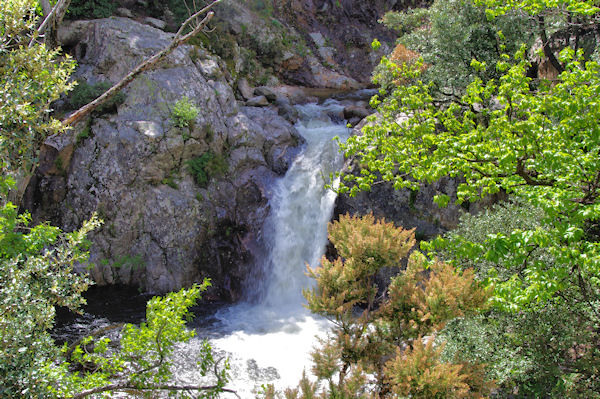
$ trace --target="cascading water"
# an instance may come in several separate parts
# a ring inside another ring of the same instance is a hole
[[[244,303],[221,310],[216,315],[218,322],[212,325],[208,334],[212,336],[211,343],[216,350],[223,352],[230,358],[232,382],[229,386],[237,391],[242,398],[254,398],[257,388],[266,383],[273,383],[278,389],[296,385],[301,377],[303,369],[310,369],[310,351],[316,342],[315,335],[323,335],[329,325],[326,321],[311,315],[303,306],[302,289],[308,287],[311,282],[305,274],[307,264],[316,265],[324,252],[327,241],[327,224],[332,215],[335,197],[333,192],[324,188],[329,173],[339,169],[343,160],[332,137],[339,136],[343,141],[349,134],[349,130],[343,122],[343,106],[331,99],[321,105],[311,104],[297,106],[300,118],[296,126],[307,142],[304,152],[297,158],[284,177],[279,181],[271,201],[272,214],[265,224],[263,238],[267,251],[266,259],[260,260],[266,278],[250,287],[259,300],[254,303]],[[175,374],[180,381],[197,381],[194,370],[178,369]],[[186,355],[193,356],[193,352],[186,346]]]

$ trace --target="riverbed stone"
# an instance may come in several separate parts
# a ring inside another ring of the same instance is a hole
[[[257,96],[250,98],[246,103],[247,106],[258,107],[262,107],[270,105],[268,100],[265,96],[261,95],[257,95]]]

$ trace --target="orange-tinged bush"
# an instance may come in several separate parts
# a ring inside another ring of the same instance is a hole
[[[375,282],[375,276],[382,267],[400,267],[415,243],[414,230],[406,230],[369,215],[358,217],[346,215],[329,225],[329,237],[340,256],[332,262],[323,256],[320,266],[315,268],[308,267],[308,275],[316,279],[316,286],[304,292],[310,310],[332,320],[334,324],[331,334],[320,342],[322,348],[313,353],[313,373],[322,381],[327,381],[329,387],[318,396],[323,398],[344,397],[364,397],[383,398],[393,394],[422,398],[477,398],[489,390],[479,366],[442,363],[439,359],[440,348],[432,347],[433,338],[424,346],[421,337],[432,336],[452,318],[461,317],[485,305],[488,295],[475,280],[472,271],[457,272],[452,266],[439,262],[428,263],[421,253],[413,252],[406,269],[392,280],[386,296],[376,297],[380,291]],[[316,396],[303,388],[301,396],[291,396],[305,399]]]
[[[490,384],[474,384],[476,389],[468,384],[473,380],[474,366],[466,367],[460,364],[443,363],[438,360],[443,349],[441,346],[435,347],[431,338],[426,342],[419,336],[410,348],[403,351],[398,350],[395,358],[387,362],[385,369],[386,373],[386,381],[391,387],[391,392],[400,397],[409,397],[415,399],[474,399],[483,398],[490,394]],[[481,373],[475,372],[476,376],[481,377]]]

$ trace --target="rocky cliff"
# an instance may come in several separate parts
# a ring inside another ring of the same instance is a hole
[[[124,100],[115,113],[97,114],[65,135],[46,142],[38,175],[28,191],[29,206],[40,221],[48,219],[68,230],[75,228],[95,211],[104,219],[103,228],[91,235],[92,276],[100,284],[136,284],[146,291],[161,292],[177,289],[207,276],[211,277],[216,288],[214,295],[227,299],[236,299],[240,295],[252,244],[268,211],[269,187],[274,178],[284,172],[302,140],[292,125],[271,109],[239,106],[224,77],[217,58],[194,46],[181,46],[159,68],[136,79],[124,92]],[[117,81],[140,61],[168,43],[171,35],[123,17],[99,20],[74,22],[61,31],[61,41],[79,57],[79,67],[75,77],[80,82]],[[200,112],[188,126],[178,127],[173,118],[173,106],[184,97]],[[207,182],[199,185],[189,164],[206,154],[213,160],[203,167]]]
[[[98,284],[128,284],[149,292],[167,292],[210,276],[214,286],[208,297],[234,301],[242,296],[262,225],[269,212],[269,200],[273,181],[284,173],[304,142],[293,126],[294,112],[291,104],[324,97],[332,90],[353,90],[364,86],[379,55],[367,50],[373,37],[392,39],[376,21],[385,11],[396,6],[396,1],[378,0],[367,6],[358,1],[290,1],[284,2],[226,1],[218,6],[214,30],[177,49],[158,68],[139,77],[126,88],[120,101],[87,119],[66,134],[49,139],[44,146],[38,171],[26,193],[26,205],[38,221],[49,220],[67,231],[76,228],[96,211],[104,221],[102,228],[91,235],[91,275]],[[79,66],[74,77],[83,87],[115,83],[140,62],[165,46],[170,40],[168,11],[161,19],[147,18],[137,5],[117,11],[122,17],[65,23],[57,38],[67,52],[76,57]],[[189,123],[178,122],[175,109],[179,103],[196,110]],[[348,116],[355,123],[370,112],[362,105],[356,108],[349,99]],[[74,108],[72,98],[65,99],[56,106],[65,113]],[[306,90],[281,83],[322,88]],[[273,87],[256,87],[266,83]]]

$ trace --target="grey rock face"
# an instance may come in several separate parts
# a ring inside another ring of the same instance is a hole
[[[245,78],[242,78],[238,80],[238,90],[243,98],[243,99],[248,100],[253,97],[254,97],[253,90],[250,86],[248,82]]]
[[[145,19],[144,17],[144,22],[149,25],[153,27],[158,29],[163,30],[166,28],[166,23],[163,21],[162,20],[150,17],[146,17]]]
[[[234,300],[238,297],[252,257],[251,247],[269,211],[268,202],[271,184],[276,176],[284,172],[301,139],[292,125],[270,108],[239,108],[232,90],[219,71],[219,61],[201,50],[186,45],[180,47],[158,68],[139,77],[124,90],[125,100],[116,114],[97,115],[71,132],[68,140],[48,144],[39,174],[29,190],[30,206],[38,220],[50,219],[67,230],[75,229],[95,211],[104,219],[103,227],[91,235],[91,274],[99,284],[136,284],[149,292],[163,292],[180,288],[207,277],[212,279],[214,288],[211,294],[222,299]],[[81,57],[76,78],[83,80],[108,80],[114,83],[138,63],[167,44],[171,35],[124,17],[75,23],[61,33]],[[171,116],[174,104],[185,95],[200,112],[188,127],[177,127]],[[204,167],[204,179],[192,170],[191,163],[203,155],[211,157],[212,163]],[[60,154],[63,168],[59,171],[52,167]]]
[[[258,95],[249,99],[246,103],[246,105],[256,107],[261,107],[269,105],[269,102],[266,97],[262,95]]]

